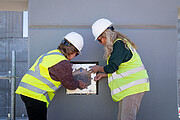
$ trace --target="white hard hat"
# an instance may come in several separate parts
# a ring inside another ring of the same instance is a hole
[[[80,53],[81,53],[81,51],[84,45],[83,37],[79,34],[75,32],[71,32],[67,34],[64,38],[66,39],[73,45],[77,48]]]
[[[111,22],[107,19],[102,18],[102,19],[97,20],[92,26],[92,32],[95,38],[96,41],[97,39],[108,27],[112,25],[112,22]]]

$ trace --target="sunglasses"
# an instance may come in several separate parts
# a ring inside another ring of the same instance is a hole
[[[65,46],[69,46],[71,44],[66,40],[62,40],[62,42]]]
[[[96,39],[101,43],[102,43],[101,39]]]
[[[79,51],[78,53],[76,53],[75,57],[79,55]]]
[[[96,39],[101,43],[103,42],[100,40],[104,37],[97,37],[100,39]]]

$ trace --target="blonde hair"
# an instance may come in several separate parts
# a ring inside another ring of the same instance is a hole
[[[114,31],[111,30],[111,29],[107,29],[100,35],[103,39],[104,36],[106,39],[106,45],[104,47],[105,50],[104,57],[106,59],[110,56],[113,50],[113,44],[115,40],[120,39],[124,42],[126,48],[129,49],[127,46],[127,43],[130,43],[133,48],[137,49],[137,47],[134,42],[131,41],[128,37],[121,33],[117,31],[112,30]]]

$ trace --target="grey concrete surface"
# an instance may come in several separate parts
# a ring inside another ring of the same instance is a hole
[[[124,1],[120,0],[108,1],[96,1],[94,0],[86,2],[82,0],[69,2],[64,0],[61,1],[57,0],[41,0],[37,1],[29,1],[29,10],[30,16],[29,23],[34,26],[41,25],[91,25],[96,20],[103,17],[110,19],[117,25],[134,24],[149,24],[172,25],[176,26],[177,22],[177,8],[180,4],[178,0],[171,1],[158,0],[146,1],[142,0],[138,1]],[[144,96],[140,110],[138,114],[138,120],[177,120],[177,86],[180,86],[180,81],[177,85],[177,78],[179,79],[180,70],[177,64],[180,64],[179,59],[180,53],[176,46],[179,45],[179,41],[177,42],[177,31],[176,29],[166,30],[159,29],[154,30],[140,29],[119,29],[117,30],[127,35],[136,43],[139,48],[138,50],[147,69],[150,77],[151,87],[151,91]],[[74,31],[81,33],[85,40],[85,46],[82,52],[82,55],[74,59],[74,61],[99,61],[101,65],[105,65],[106,61],[102,59],[103,55],[103,47],[99,46],[98,42],[93,42],[93,37],[90,28],[79,29],[67,28],[38,28],[34,29],[30,27],[29,46],[27,38],[22,38],[22,12],[0,12],[0,75],[8,74],[8,71],[11,70],[11,51],[16,49],[17,57],[16,65],[17,67],[17,76],[20,76],[17,80],[17,85],[28,68],[27,59],[29,51],[30,58],[29,64],[32,65],[36,58],[43,53],[49,50],[56,48],[63,36],[69,32]],[[104,79],[99,82],[99,91],[98,95],[88,96],[76,96],[66,95],[63,87],[58,91],[48,110],[48,116],[49,120],[59,120],[57,119],[70,120],[116,120],[118,108],[116,103],[112,101],[107,83],[107,79]],[[10,111],[10,83],[6,80],[0,80],[0,120],[6,120],[7,115]],[[17,94],[16,109],[16,116],[20,118],[23,114],[27,116],[23,103]],[[180,88],[178,94],[180,97]]]
[[[1,10],[0,15],[0,75],[7,75],[9,70],[10,72],[11,70],[11,54],[12,50],[15,50],[16,52],[16,75],[19,76],[19,77],[16,82],[18,86],[20,80],[25,73],[28,68],[27,59],[28,55],[28,42],[27,38],[23,38],[22,35],[22,12],[6,12],[8,11],[2,12]],[[11,101],[10,89],[11,85],[9,81],[7,80],[0,79],[0,117],[7,117],[10,112],[10,99]],[[16,103],[16,116],[17,116],[21,117],[24,113],[26,117],[27,116],[24,105],[19,97],[19,95],[16,95],[17,100]]]
[[[37,57],[43,53],[49,50],[56,48],[63,36],[72,31],[80,32],[85,40],[85,45],[82,52],[82,55],[74,59],[80,61],[92,61],[97,60],[102,65],[106,64],[102,57],[103,55],[102,45],[101,48],[98,43],[93,41],[94,38],[90,27],[82,28],[78,28],[78,26],[85,25],[92,25],[93,22],[100,18],[108,18],[116,25],[172,25],[176,26],[178,13],[177,12],[177,7],[180,6],[180,1],[176,0],[172,1],[166,0],[156,0],[146,1],[142,0],[136,1],[131,1],[115,0],[111,1],[107,0],[103,1],[99,1],[93,0],[86,2],[82,0],[78,1],[52,0],[54,1],[46,0],[41,0],[37,1],[29,1],[29,13],[30,17],[29,21],[29,25],[32,26],[29,30],[30,39],[29,44],[29,49],[30,65],[32,65]],[[165,29],[161,28],[153,29],[121,29],[120,26],[117,30],[128,36],[136,43],[139,48],[138,51],[148,71],[150,77],[151,91],[146,93],[142,101],[142,105],[137,117],[138,120],[178,120],[177,105],[178,102],[177,97],[177,71],[176,67],[177,63],[177,31],[175,26],[174,29]],[[113,102],[111,98],[109,89],[107,85],[107,79],[99,81],[99,94],[95,96],[70,96],[65,94],[64,88],[59,89],[56,95],[49,107],[48,112],[48,119],[81,120],[116,120],[118,111],[117,103]],[[56,28],[55,25],[67,25],[67,27],[61,28],[60,27]],[[77,27],[75,28],[68,27],[68,25],[77,25]],[[45,25],[50,26],[48,29]],[[49,5],[48,9],[45,8]],[[39,27],[44,25],[44,27]]]
[[[177,32],[178,34],[177,39],[178,37],[177,46],[177,72],[178,86],[178,104],[180,107],[180,18],[178,21],[178,27]],[[180,13],[179,12],[179,14],[180,14]]]
[[[119,29],[117,30],[125,34],[135,42],[139,48],[138,51],[148,71],[150,78],[151,87],[151,91],[146,93],[143,99],[140,111],[138,115],[138,119],[144,119],[148,120],[152,119],[156,120],[160,119],[167,120],[171,118],[176,119],[177,115],[177,90],[176,67],[176,35],[175,30],[121,30]],[[49,119],[56,119],[60,118],[68,120],[75,118],[79,119],[83,119],[83,116],[88,116],[88,119],[94,120],[99,119],[116,119],[117,111],[117,103],[113,102],[111,98],[109,89],[107,85],[107,79],[99,81],[99,94],[96,96],[73,96],[65,95],[65,91],[62,87],[57,93],[57,94],[50,105],[48,112]],[[62,29],[56,29],[51,30],[31,30],[30,32],[31,38],[30,47],[33,54],[32,55],[30,60],[33,61],[42,53],[51,49],[56,48],[61,39],[68,31],[72,31],[73,29],[66,30]],[[94,42],[91,33],[90,29],[76,29],[76,31],[80,33],[84,36],[85,42],[84,47],[82,51],[82,55],[74,59],[74,61],[90,61],[97,60],[102,65],[106,64],[104,60],[102,59],[103,55],[103,50],[102,46],[99,46],[98,42]],[[163,114],[174,114],[170,116],[163,116]],[[71,116],[66,115],[66,111],[70,111],[68,112]],[[38,48],[40,44],[45,47]],[[168,64],[170,60],[172,64]],[[167,59],[167,52],[169,57]],[[80,111],[76,110],[78,107]],[[36,54],[35,51],[39,51]],[[86,111],[87,108],[89,112]],[[95,111],[93,110],[98,109]],[[102,116],[100,115],[105,114]],[[51,41],[48,40],[51,39]],[[98,113],[95,112],[98,111]]]

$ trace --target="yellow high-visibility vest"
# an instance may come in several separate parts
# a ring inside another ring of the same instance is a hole
[[[127,40],[127,47],[131,50],[132,54],[132,58],[128,61],[120,64],[119,69],[113,73],[112,74],[108,74],[108,84],[111,90],[111,94],[112,98],[115,102],[122,100],[125,97],[130,95],[135,94],[146,91],[148,91],[150,90],[149,83],[149,78],[146,70],[142,62],[140,57],[136,51]],[[117,39],[114,43],[118,40],[122,40],[121,39]],[[108,63],[108,62],[109,58],[107,61],[107,65]]]
[[[50,51],[49,52],[42,55],[38,58],[34,64],[29,70],[23,77],[15,93],[24,95],[25,96],[42,101],[47,103],[47,108],[50,102],[53,98],[55,94],[55,91],[61,87],[61,83],[60,81],[56,81],[51,78],[49,74],[48,68],[51,67],[56,64],[63,60],[67,60],[67,59],[58,49]]]

